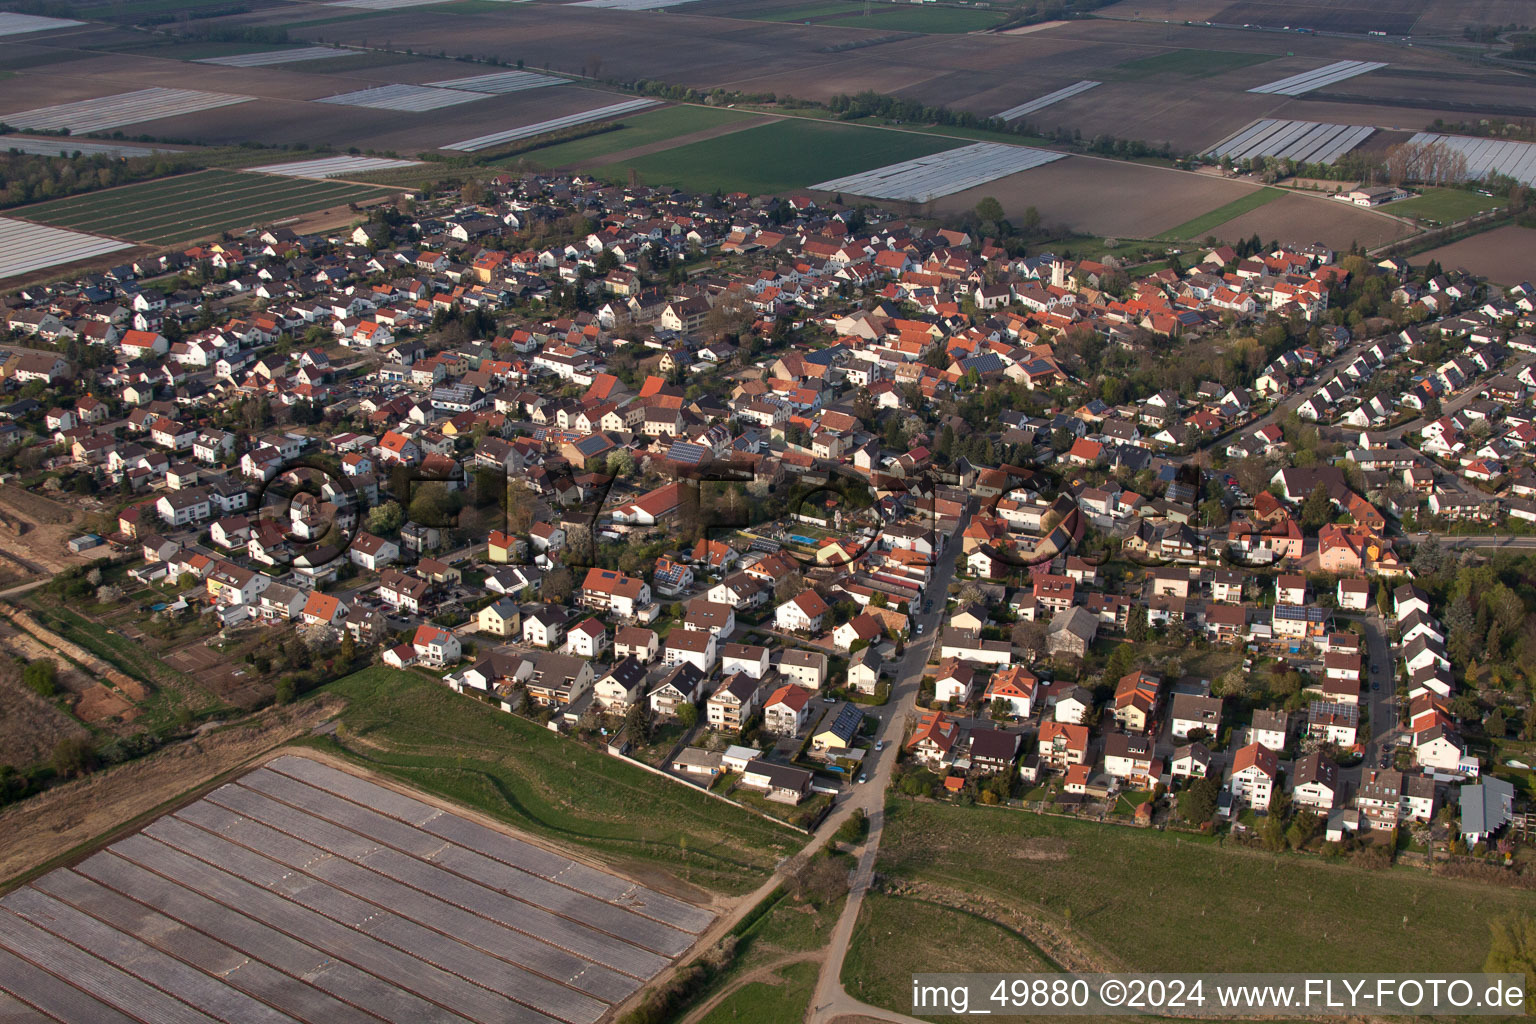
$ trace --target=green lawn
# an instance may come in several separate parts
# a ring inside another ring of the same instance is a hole
[[[800,1024],[804,1019],[815,989],[820,967],[818,962],[801,961],[783,966],[774,971],[774,982],[752,982],[734,991],[703,1019],[701,1024]]]
[[[912,975],[919,973],[1049,972],[1055,968],[1034,945],[1009,926],[958,908],[940,905],[916,896],[894,896],[874,889],[866,894],[840,978],[849,994],[874,1005],[909,1013],[912,1003]]]
[[[1166,53],[1125,62],[1107,71],[1107,76],[1127,80],[1138,80],[1164,75],[1177,75],[1187,77],[1210,77],[1275,59],[1276,55],[1215,50],[1181,49]]]
[[[891,32],[917,32],[935,34],[961,34],[986,30],[1002,22],[1006,16],[1006,12],[945,7],[913,7],[874,3],[867,14],[861,12],[820,21],[816,24],[842,27],[861,28]]]
[[[1285,194],[1283,190],[1266,187],[1223,205],[1183,224],[1158,234],[1156,238],[1160,240],[1187,240],[1203,238],[1218,226],[1276,200]]]
[[[375,666],[318,690],[348,699],[338,736],[316,742],[381,773],[478,809],[551,841],[581,846],[626,870],[664,871],[684,881],[717,892],[740,894],[760,885],[776,862],[798,849],[803,840],[793,832],[680,784],[668,781],[412,673]]]
[[[15,209],[13,215],[27,220],[159,245],[188,240],[227,230],[241,229],[349,203],[391,195],[393,190],[338,182],[293,179],[223,170],[208,170]]]
[[[959,147],[958,141],[874,128],[864,128],[792,118],[638,158],[624,165],[606,165],[598,173],[621,181],[632,166],[646,185],[671,185],[691,192],[740,191],[755,194],[780,192],[805,187],[817,182]]]
[[[624,119],[622,128],[536,150],[518,157],[538,166],[554,168],[578,165],[618,152],[722,125],[745,121],[757,116],[749,112],[692,105],[678,105]]]
[[[1428,188],[1415,198],[1403,200],[1389,204],[1382,208],[1388,213],[1446,223],[1463,219],[1493,208],[1504,206],[1506,201],[1496,196],[1484,196],[1475,191],[1447,188]]]
[[[1146,971],[1479,971],[1489,948],[1488,920],[1510,911],[1536,912],[1536,891],[1429,875],[1409,868],[1373,870],[1296,854],[1275,855],[1185,835],[1035,815],[1026,812],[891,800],[878,866],[895,883],[922,882],[991,899],[1016,901],[1018,913],[1036,913],[1130,969]],[[1149,919],[1178,942],[1148,943],[1146,926]],[[967,951],[986,945],[965,939]]]

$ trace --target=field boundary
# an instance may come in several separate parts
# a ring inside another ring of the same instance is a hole
[[[1222,224],[1260,208],[1282,197],[1287,191],[1271,186],[1265,186],[1252,193],[1222,205],[1182,224],[1159,233],[1154,240],[1161,241],[1182,241],[1200,238]]]

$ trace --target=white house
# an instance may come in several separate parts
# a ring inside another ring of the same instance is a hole
[[[1278,773],[1278,758],[1273,750],[1259,743],[1251,743],[1239,749],[1234,757],[1230,788],[1235,799],[1246,800],[1255,810],[1267,810]]]

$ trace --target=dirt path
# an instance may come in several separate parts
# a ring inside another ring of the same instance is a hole
[[[0,812],[0,834],[7,838],[0,846],[0,879],[7,879],[6,887],[84,844],[135,824],[167,803],[244,766],[284,742],[307,733],[340,711],[343,701],[324,698],[263,712],[242,723],[176,743],[146,757],[48,790]]]
[[[701,1004],[695,1007],[680,1020],[677,1024],[695,1024],[710,1014],[717,1006],[746,985],[756,982],[761,982],[772,985],[781,985],[785,982],[775,975],[781,967],[800,962],[821,960],[821,953],[799,953],[775,960],[749,971],[737,978],[729,985]]]
[[[624,162],[655,153],[761,126],[783,118],[775,116],[765,116],[737,122],[732,122],[634,147],[581,162],[578,166],[606,165]]]

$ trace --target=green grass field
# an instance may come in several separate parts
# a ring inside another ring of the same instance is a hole
[[[1203,238],[1219,225],[1274,201],[1285,194],[1283,190],[1266,187],[1210,211],[1203,215],[1155,236],[1159,240],[1187,240]]]
[[[625,165],[606,165],[597,172],[620,181],[632,166],[646,185],[671,185],[692,192],[741,191],[757,194],[803,188],[814,183],[958,147],[958,141],[874,128],[863,128],[797,119],[786,119],[763,126],[641,157]]]
[[[736,895],[760,885],[776,861],[798,849],[803,839],[797,833],[681,785],[667,781],[472,698],[459,695],[416,674],[373,666],[321,689],[349,700],[337,737],[316,743],[408,784],[468,805],[551,841],[582,847],[624,869],[664,873],[702,888]]]
[[[1036,947],[1011,927],[962,909],[936,904],[915,896],[895,896],[873,889],[865,897],[840,978],[849,994],[871,1004],[907,1012],[911,1009],[911,979],[915,973],[976,972],[1049,972],[1055,968]]]
[[[389,189],[335,182],[294,179],[222,170],[208,170],[20,208],[11,214],[26,220],[127,239],[146,244],[163,245],[198,238],[223,231],[241,229],[353,202],[368,200],[391,194]]]
[[[532,151],[513,159],[525,159],[532,164],[549,168],[581,165],[611,154],[722,125],[746,121],[756,116],[748,112],[691,105],[678,105],[623,119],[623,128]]]
[[[72,17],[112,21],[132,21],[145,16],[172,13],[179,13],[199,8],[228,8],[236,6],[233,0],[118,0],[118,2],[82,5],[74,10]]]
[[[1005,12],[942,7],[912,7],[878,3],[871,5],[868,15],[861,11],[844,16],[818,21],[817,24],[895,32],[917,32],[935,34],[961,34],[986,30],[1002,22],[1006,16]]]
[[[1426,219],[1444,223],[1460,220],[1491,209],[1505,205],[1505,200],[1495,196],[1484,196],[1475,191],[1446,188],[1428,188],[1417,197],[1388,204],[1381,209],[1395,215]]]
[[[783,966],[774,971],[772,982],[754,981],[733,992],[702,1019],[701,1024],[800,1024],[804,1019],[815,989],[820,967],[817,962],[801,961]]]
[[[1297,854],[1277,855],[1191,836],[1009,811],[891,800],[878,869],[897,883],[927,883],[969,896],[1014,903],[988,914],[1033,914],[1130,969],[1145,971],[1479,971],[1490,946],[1488,920],[1511,911],[1536,912],[1536,891],[1432,875],[1410,868],[1374,870]],[[1147,921],[1177,942],[1147,942]],[[899,956],[900,939],[876,951],[883,957]],[[987,945],[967,938],[966,951]]]
[[[1210,77],[1275,59],[1276,55],[1215,50],[1181,49],[1166,53],[1125,62],[1105,72],[1108,76],[1125,80],[1137,80],[1165,75],[1175,75],[1187,77]]]

